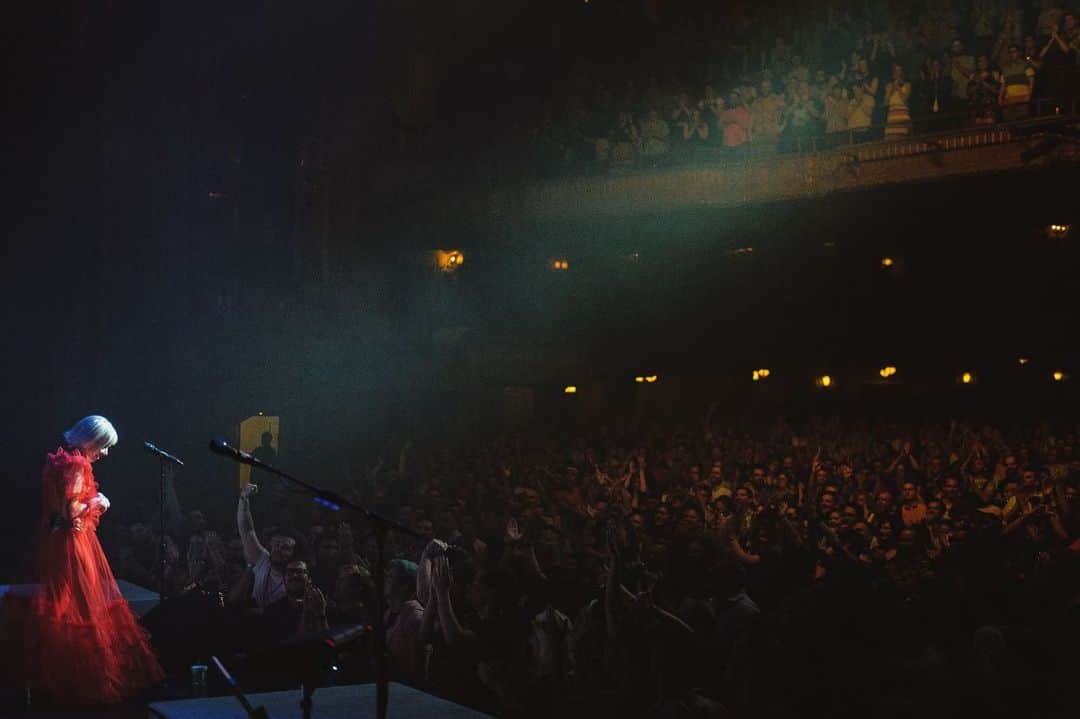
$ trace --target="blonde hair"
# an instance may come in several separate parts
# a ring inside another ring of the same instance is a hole
[[[114,427],[105,417],[98,415],[91,415],[81,419],[67,431],[63,433],[63,439],[66,445],[74,449],[91,450],[105,450],[115,445],[118,441],[118,435]]]

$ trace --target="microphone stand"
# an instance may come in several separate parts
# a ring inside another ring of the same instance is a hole
[[[166,539],[166,525],[167,481],[166,463],[170,462],[178,466],[183,466],[183,462],[178,458],[148,442],[144,442],[144,448],[149,452],[157,456],[159,461],[159,527],[160,531],[159,550],[159,579],[158,600],[160,605],[166,597],[166,572],[167,568],[166,553],[167,544]]]
[[[412,529],[369,510],[333,492],[321,489],[260,460],[250,454],[231,447],[223,442],[213,439],[210,443],[210,451],[230,457],[236,461],[265,471],[284,479],[312,495],[316,503],[336,511],[346,508],[355,512],[367,521],[376,544],[376,555],[374,576],[375,592],[374,640],[376,685],[376,719],[385,719],[387,714],[388,686],[384,608],[385,564],[385,543],[387,532],[391,530],[419,539],[421,535]],[[305,701],[310,703],[310,696],[305,693]]]
[[[222,662],[216,656],[212,656],[211,660],[228,684],[230,688],[243,708],[249,719],[271,719],[266,709],[262,706],[256,707],[251,704],[237,682],[228,671]]]
[[[163,457],[159,457],[159,514],[160,530],[159,553],[159,604],[163,603],[166,597],[166,572],[167,568],[166,551],[167,546],[166,535],[166,501],[167,489],[166,466],[167,460]]]

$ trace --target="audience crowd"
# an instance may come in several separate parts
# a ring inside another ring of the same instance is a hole
[[[380,458],[337,489],[416,531],[421,539],[390,533],[384,597],[391,678],[498,716],[735,716],[940,714],[950,716],[1021,712],[1040,717],[1067,700],[1080,619],[1080,456],[1077,426],[1030,423],[721,419],[711,411],[703,422],[672,424],[621,422],[591,431],[507,435],[464,445],[408,442],[391,464]],[[312,503],[266,476],[240,491],[235,526],[210,527],[202,509],[170,513],[164,614],[185,602],[223,620],[212,624],[248,654],[317,631],[372,622],[374,542],[361,520]],[[154,587],[157,539],[150,524],[116,527],[105,543],[119,577]],[[338,661],[337,682],[371,681],[370,651],[362,642]],[[275,653],[275,671],[253,674],[255,683],[296,684],[297,662]],[[195,622],[171,622],[182,644],[197,643]],[[151,621],[156,640],[169,642]]]
[[[1072,112],[1080,86],[1080,33],[1076,12],[1059,0],[832,0],[797,4],[746,2],[727,3],[692,27],[652,25],[626,64],[584,60],[573,70],[568,92],[550,96],[529,133],[537,162],[549,173],[663,165],[700,156],[724,158],[817,150],[854,142],[903,139],[913,134]]]

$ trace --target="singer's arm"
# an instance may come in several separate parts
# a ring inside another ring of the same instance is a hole
[[[57,515],[52,518],[52,530],[71,529],[75,531],[81,531],[83,527],[83,518],[90,506],[80,500],[84,485],[83,476],[81,468],[73,467],[64,474],[64,490],[66,499],[64,516]]]
[[[237,514],[238,531],[241,541],[246,562],[250,565],[254,565],[267,551],[258,540],[250,508],[249,496],[257,490],[255,485],[249,482],[242,490],[238,501]]]

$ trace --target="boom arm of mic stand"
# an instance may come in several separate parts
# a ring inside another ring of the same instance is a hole
[[[371,511],[366,508],[351,501],[334,492],[322,489],[314,485],[308,483],[254,457],[249,460],[236,460],[282,478],[304,489],[311,494],[316,502],[335,511],[346,508],[356,512],[372,523],[373,527],[377,525],[419,539],[424,538],[418,532],[395,521]]]

